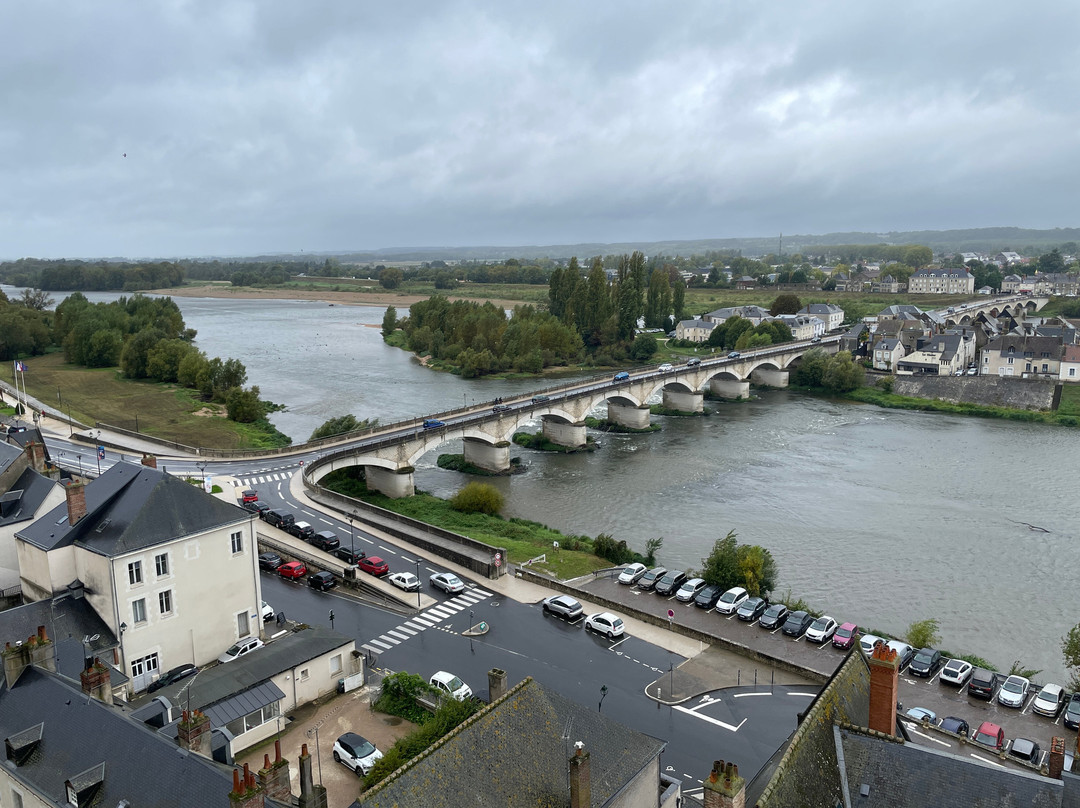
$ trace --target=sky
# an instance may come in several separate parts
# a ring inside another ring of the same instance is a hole
[[[894,3],[797,0],[746,2],[398,2],[95,0],[91,3],[36,1],[0,5],[0,257],[162,257],[363,250],[395,247],[557,244],[999,226],[1044,228],[1080,225],[1080,60],[1076,52],[1080,2],[991,3],[969,0]]]

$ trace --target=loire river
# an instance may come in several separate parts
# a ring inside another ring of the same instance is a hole
[[[1065,680],[1059,640],[1080,618],[1080,555],[1076,525],[1076,476],[1080,446],[1080,430],[891,410],[771,390],[748,402],[714,405],[718,413],[706,418],[661,418],[662,432],[645,435],[602,435],[602,449],[589,455],[555,456],[519,450],[529,473],[493,481],[507,494],[507,514],[541,521],[568,533],[610,533],[640,550],[649,537],[663,536],[660,561],[676,568],[698,567],[716,539],[734,528],[740,540],[768,546],[778,563],[781,593],[788,588],[837,619],[901,634],[914,619],[939,618],[945,649],[980,654],[1006,670],[1015,659],[1044,671],[1039,680]],[[383,309],[298,301],[255,301],[175,298],[189,326],[198,330],[197,344],[210,355],[240,358],[265,397],[289,408],[273,417],[277,426],[299,443],[327,418],[347,412],[388,422],[537,388],[541,382],[467,380],[422,368],[406,352],[384,346],[379,330]],[[467,476],[437,469],[434,451],[418,464],[416,486],[442,496],[464,484]],[[449,443],[439,451],[462,451]]]

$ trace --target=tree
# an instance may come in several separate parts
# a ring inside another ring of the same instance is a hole
[[[39,289],[28,289],[23,290],[21,297],[18,299],[21,304],[27,308],[32,310],[43,311],[49,308],[54,302],[52,297],[46,292]]]
[[[1054,248],[1049,252],[1038,257],[1038,267],[1040,272],[1049,273],[1065,273],[1065,264],[1064,259],[1058,248]]]
[[[685,319],[685,299],[686,285],[680,275],[672,285],[672,304],[674,319],[677,322]]]
[[[803,304],[797,295],[790,293],[784,293],[777,296],[773,301],[770,307],[769,311],[772,316],[776,316],[782,314],[796,314],[803,308]]]
[[[389,306],[384,315],[382,323],[382,334],[384,338],[389,337],[397,328],[397,313],[395,307]]]
[[[630,354],[635,360],[642,361],[647,360],[655,354],[658,349],[658,343],[655,337],[651,334],[643,334],[638,335],[634,340],[630,348]]]
[[[1066,667],[1071,671],[1071,679],[1067,688],[1073,691],[1080,691],[1080,624],[1076,624],[1062,639],[1062,650]]]
[[[120,356],[120,367],[125,376],[136,379],[146,378],[147,374],[148,353],[167,335],[162,331],[154,327],[137,333],[129,339]]]
[[[357,419],[352,413],[328,419],[312,432],[309,440],[315,440],[371,428],[378,424],[378,419]]]
[[[939,622],[935,617],[914,622],[908,627],[906,638],[908,643],[916,649],[940,645],[941,639],[939,631]]]
[[[450,500],[451,508],[466,513],[482,513],[490,515],[497,515],[501,510],[504,504],[504,496],[500,491],[490,484],[474,482],[470,482],[455,494]]]
[[[903,249],[901,262],[915,269],[920,269],[930,264],[933,259],[933,252],[930,247],[919,245],[913,245]]]
[[[775,562],[769,550],[757,545],[739,545],[737,552],[737,565],[742,584],[747,590],[751,596],[766,596],[775,589],[777,575]]]
[[[388,289],[397,289],[404,280],[404,274],[402,270],[394,267],[383,269],[379,276],[379,282],[382,287]]]
[[[708,583],[717,585],[726,590],[739,583],[738,548],[735,531],[731,529],[726,536],[715,541],[713,549],[705,560],[701,577],[705,579]]]
[[[668,274],[662,268],[658,267],[651,272],[646,298],[644,319],[646,328],[655,328],[660,327],[664,319],[670,310],[671,292]]]
[[[839,393],[852,391],[863,385],[865,381],[865,371],[862,366],[854,362],[849,351],[840,351],[828,360],[821,383],[826,390]]]
[[[238,387],[234,387],[228,390],[225,396],[225,401],[227,416],[231,420],[243,423],[252,423],[264,415],[263,407],[259,399],[260,392],[258,386],[253,386],[248,390]]]
[[[830,356],[821,348],[814,348],[804,354],[795,369],[791,379],[794,384],[805,387],[821,387],[823,379]]]

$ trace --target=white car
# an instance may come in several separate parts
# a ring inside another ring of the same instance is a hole
[[[658,372],[668,372],[673,370],[673,365],[669,363],[664,363],[658,366]]]
[[[883,638],[870,634],[863,634],[859,640],[860,648],[864,655],[870,656],[877,645],[886,642]]]
[[[838,625],[834,619],[829,616],[823,616],[816,619],[807,630],[806,635],[807,640],[813,642],[821,644],[826,642],[832,638],[837,629]]]
[[[258,637],[248,637],[240,640],[223,653],[217,660],[221,663],[226,663],[231,662],[264,646],[264,644]]]
[[[696,596],[706,585],[706,581],[701,578],[693,578],[688,580],[677,590],[676,595],[677,599],[682,602],[691,602]]]
[[[1028,694],[1030,687],[1030,682],[1027,678],[1016,675],[1010,675],[1002,685],[998,693],[997,699],[999,703],[1004,706],[1018,708],[1022,706]]]
[[[960,659],[953,659],[948,661],[941,671],[940,676],[941,681],[950,683],[959,687],[963,687],[972,674],[974,668],[972,664]]]
[[[1052,683],[1044,686],[1036,696],[1032,703],[1032,711],[1048,717],[1056,718],[1066,701],[1066,695],[1064,689],[1060,686]]]
[[[391,584],[405,591],[418,591],[421,587],[419,579],[412,573],[404,572],[400,572],[389,575],[388,578]]]
[[[617,579],[620,584],[633,585],[646,573],[647,567],[641,563],[632,563],[623,569]]]
[[[382,753],[369,741],[356,733],[348,732],[338,738],[333,748],[333,759],[353,771],[359,776],[364,776],[371,770],[377,761],[383,757]]]
[[[732,614],[749,596],[747,590],[741,587],[733,587],[725,592],[720,598],[716,606],[716,611],[722,614]]]
[[[261,614],[264,622],[272,620],[275,616],[275,612],[272,606],[270,606],[264,599],[261,603]]]
[[[473,696],[471,688],[455,675],[445,671],[438,671],[430,677],[429,683],[439,691],[459,701],[463,701]]]
[[[605,635],[610,639],[623,635],[625,628],[622,619],[611,613],[605,612],[586,617],[584,624],[586,629],[591,629]]]

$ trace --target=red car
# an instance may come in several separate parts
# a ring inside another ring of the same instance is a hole
[[[293,579],[299,579],[304,577],[307,573],[306,565],[303,562],[295,561],[284,563],[276,569],[282,578]]]
[[[858,634],[858,628],[856,624],[849,622],[845,622],[839,626],[833,637],[832,643],[834,647],[846,650],[852,647],[857,640]]]
[[[255,502],[259,499],[257,491],[252,489],[249,489],[242,491],[242,502],[245,503]]]
[[[381,557],[375,556],[371,556],[360,559],[357,563],[358,568],[377,577],[388,573],[389,569],[388,564]]]
[[[976,742],[1000,751],[1004,745],[1004,733],[1001,727],[990,722],[982,722],[972,738]]]

